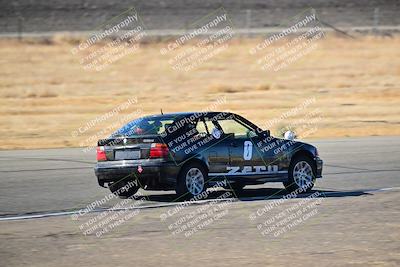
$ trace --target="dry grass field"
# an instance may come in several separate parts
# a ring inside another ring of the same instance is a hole
[[[110,132],[109,125],[121,122],[122,117],[139,110],[144,114],[159,113],[161,107],[166,112],[204,110],[221,97],[225,97],[226,101],[218,110],[230,110],[240,114],[261,125],[315,96],[315,102],[308,107],[308,111],[319,109],[321,119],[316,124],[316,129],[304,137],[311,138],[382,135],[400,135],[400,37],[378,37],[366,36],[353,39],[328,36],[319,42],[317,48],[285,69],[277,72],[261,70],[254,57],[249,55],[249,50],[261,39],[248,39],[232,40],[225,51],[189,72],[174,71],[166,58],[161,57],[159,50],[166,43],[155,42],[142,44],[137,53],[124,57],[100,72],[84,71],[79,63],[79,59],[70,52],[73,44],[58,37],[48,42],[5,40],[0,41],[0,149],[25,148],[66,147],[94,144],[97,136],[105,136]],[[86,131],[75,136],[70,135],[92,120],[134,97],[139,101],[109,119],[99,122]],[[271,130],[275,133],[288,124],[305,116],[300,112],[273,126]]]

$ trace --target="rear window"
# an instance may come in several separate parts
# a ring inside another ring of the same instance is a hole
[[[165,127],[173,123],[174,122],[173,118],[153,117],[145,117],[132,121],[125,125],[121,128],[111,135],[111,137],[126,136],[149,135],[160,134],[165,131]]]

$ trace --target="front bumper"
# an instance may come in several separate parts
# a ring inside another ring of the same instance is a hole
[[[317,157],[314,159],[316,163],[316,178],[322,178],[323,161],[323,160],[318,157]]]
[[[144,186],[157,187],[161,185],[169,185],[174,187],[176,183],[176,178],[179,172],[179,167],[175,164],[156,159],[154,160],[132,160],[110,161],[98,162],[95,167],[94,170],[98,180],[99,185],[103,187],[105,183],[114,183],[123,180],[139,180],[141,185]]]

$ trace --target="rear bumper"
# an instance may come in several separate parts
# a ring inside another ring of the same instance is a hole
[[[166,186],[175,187],[176,183],[176,178],[179,172],[179,168],[176,164],[163,161],[164,160],[123,160],[121,161],[112,161],[98,162],[95,167],[94,170],[98,180],[99,185],[104,187],[104,183],[114,183],[123,180],[138,180],[143,187],[145,186],[157,188],[159,186]]]
[[[316,178],[322,178],[323,161],[323,160],[318,157],[315,158],[316,166]]]

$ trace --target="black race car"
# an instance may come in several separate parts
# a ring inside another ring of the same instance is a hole
[[[202,194],[207,188],[217,183],[226,185],[226,188],[238,191],[247,185],[262,184],[268,182],[282,182],[287,190],[310,190],[314,185],[316,178],[320,178],[322,173],[322,162],[315,147],[305,143],[272,137],[268,130],[263,130],[241,116],[228,112],[188,112],[184,113],[164,114],[144,117],[130,122],[114,133],[107,139],[98,140],[97,161],[95,172],[100,186],[107,187],[115,194],[126,197],[135,194],[139,188],[150,190],[175,190],[177,194],[188,198]]]

